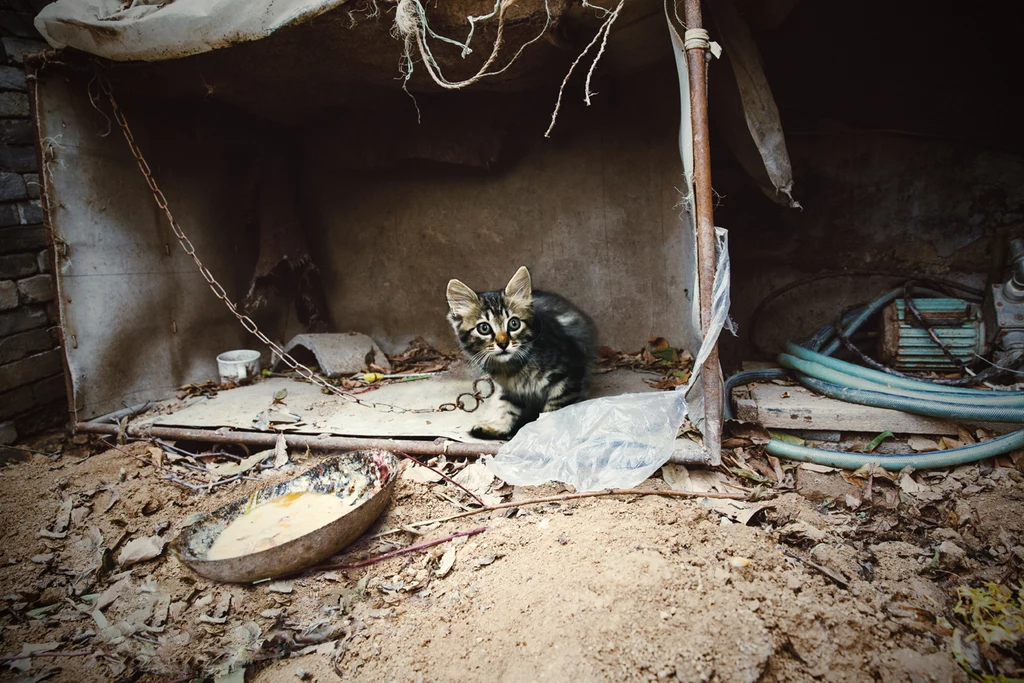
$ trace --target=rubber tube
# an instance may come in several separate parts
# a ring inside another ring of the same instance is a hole
[[[984,395],[963,395],[958,393],[934,392],[899,388],[869,380],[810,361],[806,361],[785,353],[779,355],[778,361],[781,365],[797,372],[797,379],[806,376],[846,388],[851,388],[883,393],[895,397],[901,397],[913,400],[946,403],[954,406],[1005,407],[1024,409],[1024,396],[1019,392],[978,392]],[[848,368],[858,366],[840,361],[836,362]],[[1017,421],[1015,418],[1003,421]]]
[[[974,462],[1006,453],[1024,447],[1024,429],[980,443],[943,451],[903,455],[888,455],[853,453],[841,451],[830,451],[791,444],[773,438],[766,447],[767,452],[776,457],[847,469],[856,469],[866,464],[877,463],[885,470],[898,471],[908,466],[918,469],[943,468]]]
[[[786,353],[806,361],[812,362],[864,379],[876,382],[883,385],[919,391],[970,396],[992,396],[994,392],[984,390],[946,385],[935,384],[930,382],[892,375],[870,368],[840,360],[830,356],[815,352],[790,342],[786,347]],[[995,393],[996,397],[1001,394]]]
[[[1007,423],[1024,423],[1024,407],[977,405],[967,401],[958,404],[946,402],[913,398],[876,391],[862,389],[839,385],[798,374],[798,381],[812,391],[833,398],[853,403],[897,410],[935,417],[956,420],[970,420]]]

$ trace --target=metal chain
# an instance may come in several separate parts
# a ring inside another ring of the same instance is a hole
[[[452,411],[460,409],[466,412],[471,413],[478,409],[484,400],[492,396],[495,390],[493,381],[488,377],[476,379],[473,384],[473,392],[465,392],[458,395],[454,403],[445,403],[440,405],[437,410],[440,412]],[[464,400],[465,397],[473,398],[475,402],[472,408],[468,407]],[[477,386],[484,381],[487,388],[487,392],[485,395]]]
[[[320,377],[309,368],[295,359],[259,330],[255,322],[248,316],[240,312],[223,287],[215,278],[196,253],[196,249],[173,216],[165,196],[159,187],[150,168],[133,136],[128,123],[117,103],[111,85],[102,73],[98,77],[100,87],[110,103],[114,117],[122,131],[132,154],[158,206],[162,211],[185,253],[191,257],[216,297],[222,301],[247,331],[255,336],[301,377],[346,400],[367,407],[397,413],[421,413],[444,412],[459,409],[469,412],[475,411],[485,399],[493,394],[494,386],[489,378],[475,380],[473,393],[466,392],[459,395],[454,403],[446,403],[432,409],[411,409],[384,403],[363,401],[356,396],[341,389]],[[476,384],[485,380],[490,386],[490,392],[483,396]],[[477,400],[472,409],[468,408],[463,399],[468,396]]]

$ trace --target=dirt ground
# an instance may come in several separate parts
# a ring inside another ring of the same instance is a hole
[[[376,538],[378,532],[458,512],[468,498],[449,484],[422,482],[404,472],[390,507],[368,534],[337,558],[347,562],[482,526],[486,531],[355,570],[319,572],[284,581],[245,585],[220,585],[196,576],[164,546],[199,511],[209,511],[314,465],[318,455],[293,455],[293,464],[199,494],[163,479],[148,442],[134,442],[111,449],[96,438],[50,436],[27,445],[40,452],[0,470],[0,638],[6,679],[180,681],[203,679],[257,682],[353,679],[372,681],[676,680],[687,681],[967,681],[969,668],[980,675],[1020,677],[1024,672],[1019,588],[1024,555],[1024,479],[1010,458],[946,471],[887,477],[876,471],[854,475],[772,464],[753,449],[741,449],[729,459],[741,466],[718,472],[672,469],[644,484],[652,489],[709,484],[706,488],[736,492],[754,486],[757,503],[738,503],[648,495],[610,496],[508,508]],[[517,501],[563,492],[561,485],[523,489],[491,483],[493,499]],[[154,558],[131,564],[130,542],[156,536]],[[43,655],[11,659],[38,646]],[[465,463],[446,463],[451,473]]]

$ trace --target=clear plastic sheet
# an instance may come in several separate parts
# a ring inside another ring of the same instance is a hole
[[[554,480],[569,484],[582,491],[632,487],[645,480],[666,462],[673,449],[675,439],[684,418],[686,406],[683,391],[617,395],[579,403],[548,414],[527,425],[492,458],[484,458],[486,467],[502,480],[517,485],[537,485]]]
[[[678,432],[687,414],[687,399],[692,389],[700,387],[699,374],[724,325],[731,327],[728,314],[730,302],[729,289],[730,266],[728,252],[728,233],[723,229],[716,229],[717,259],[711,327],[696,356],[695,370],[686,386],[672,392],[628,394],[585,401],[548,414],[527,425],[492,458],[485,457],[484,462],[490,471],[505,482],[515,485],[536,485],[551,481],[560,481],[583,491],[633,487],[645,480],[672,457]],[[703,420],[702,395],[690,408],[691,421]],[[717,366],[710,371],[719,372]]]

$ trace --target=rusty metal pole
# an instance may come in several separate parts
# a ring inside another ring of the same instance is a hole
[[[702,332],[707,335],[712,309],[712,293],[715,274],[716,244],[713,214],[710,147],[707,102],[707,57],[708,45],[706,41],[692,40],[688,34],[685,46],[688,70],[694,162],[693,176],[697,232],[696,239],[701,320]],[[709,464],[719,465],[722,428],[723,390],[719,368],[717,343],[707,358],[701,375],[704,394],[704,441]],[[685,0],[684,19],[688,31],[702,28],[701,0]]]

